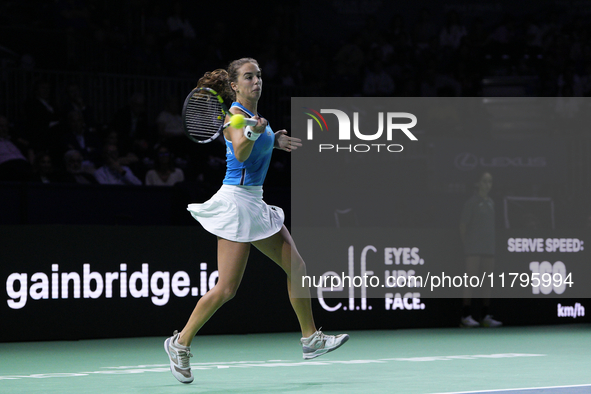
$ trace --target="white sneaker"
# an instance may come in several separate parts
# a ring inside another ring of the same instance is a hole
[[[503,323],[494,319],[493,319],[491,315],[486,315],[481,321],[481,326],[491,328],[498,327],[502,326]]]
[[[179,335],[178,331],[174,331],[173,336],[165,340],[164,344],[164,348],[170,359],[170,368],[173,375],[176,379],[183,383],[191,383],[194,379],[190,366],[190,357],[194,356],[190,352],[190,347],[180,345],[177,341]]]
[[[326,335],[319,330],[307,338],[302,338],[301,342],[303,349],[303,359],[312,359],[337,349],[350,339],[348,334],[340,334],[335,336],[331,335]]]
[[[461,322],[460,327],[469,328],[479,327],[480,325],[478,322],[473,319],[471,315],[469,315],[469,316],[461,318]]]

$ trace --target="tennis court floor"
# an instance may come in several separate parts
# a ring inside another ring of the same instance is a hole
[[[198,336],[193,343],[192,365],[195,381],[189,385],[178,383],[169,372],[168,359],[163,349],[164,337],[56,342],[0,343],[0,394],[23,393],[78,393],[160,393],[419,393],[423,394],[448,393],[566,394],[591,393],[591,324],[574,324],[561,326],[523,327],[506,327],[498,329],[427,329],[376,331],[350,331],[351,340],[339,350],[313,360],[306,361],[302,359],[298,333],[209,336]]]

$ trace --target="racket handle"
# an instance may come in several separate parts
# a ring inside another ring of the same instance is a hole
[[[250,126],[252,127],[257,125],[257,120],[252,118],[247,118],[245,119],[246,123],[246,126]]]
[[[245,118],[245,125],[244,127],[248,126],[253,127],[257,125],[257,120],[252,118]],[[230,122],[223,124],[223,129],[224,129],[230,126]]]

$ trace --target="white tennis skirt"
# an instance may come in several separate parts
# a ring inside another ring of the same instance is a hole
[[[264,239],[280,231],[284,222],[284,211],[279,207],[267,205],[263,200],[263,191],[262,186],[251,186],[224,185],[207,202],[189,204],[187,209],[196,220],[209,232],[222,238],[237,242],[251,242]]]

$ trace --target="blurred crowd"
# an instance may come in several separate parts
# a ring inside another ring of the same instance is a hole
[[[0,114],[0,181],[37,181],[46,183],[63,182],[86,184],[115,184],[161,186],[170,186],[184,181],[187,175],[192,181],[207,182],[219,182],[223,174],[225,149],[222,140],[211,143],[208,150],[195,151],[184,135],[179,104],[176,98],[170,97],[156,117],[148,114],[145,107],[145,96],[141,93],[132,94],[127,104],[117,110],[106,124],[97,124],[93,117],[93,110],[86,104],[79,86],[73,83],[67,86],[67,98],[58,105],[53,101],[52,86],[48,81],[37,81],[32,94],[23,104],[23,118],[16,121]]]
[[[540,96],[581,97],[591,95],[591,29],[584,16],[565,17],[551,10],[538,14],[516,16],[501,13],[495,18],[477,17],[466,18],[452,9],[445,15],[436,15],[426,7],[411,19],[401,13],[390,16],[388,23],[379,23],[377,16],[366,16],[362,28],[348,30],[339,42],[316,40],[309,44],[299,37],[309,28],[300,17],[298,1],[273,5],[273,18],[267,18],[264,13],[253,13],[251,24],[262,28],[256,34],[257,44],[246,48],[214,11],[223,12],[216,6],[177,1],[165,3],[154,0],[105,1],[91,0],[33,0],[28,2],[4,1],[0,7],[0,21],[4,34],[0,43],[1,67],[132,74],[136,75],[198,78],[203,72],[224,66],[234,58],[248,54],[259,60],[266,84],[309,87],[310,96],[332,96],[469,97],[482,95],[482,78],[500,76],[534,76],[537,83],[528,94]],[[183,137],[179,100],[171,97],[159,114],[146,114],[145,97],[138,92],[104,124],[97,124],[78,85],[54,87],[46,81],[36,81],[29,99],[22,104],[23,119],[8,119],[0,113],[0,180],[38,180],[42,182],[60,182],[171,185],[186,179],[206,181],[207,175],[219,181],[224,171],[223,143],[209,155],[192,156]],[[68,98],[58,106],[52,99],[56,88],[67,92]]]
[[[230,60],[247,54],[258,59],[263,69],[266,82],[284,85],[306,85],[314,87],[317,94],[325,96],[361,95],[432,96],[439,95],[478,96],[483,76],[537,76],[540,84],[532,95],[545,96],[585,96],[591,93],[591,58],[590,27],[584,15],[566,14],[548,6],[544,11],[517,16],[502,12],[466,17],[451,8],[446,14],[435,13],[427,6],[411,16],[402,9],[388,17],[375,15],[361,16],[364,24],[359,28],[343,28],[338,43],[328,39],[307,41],[315,28],[312,21],[302,17],[305,6],[296,1],[279,2],[249,15],[249,24],[258,27],[252,37],[254,45],[240,45],[234,30],[216,13],[221,12],[216,4],[176,1],[165,3],[154,0],[101,1],[97,0],[32,0],[25,2],[4,2],[0,9],[0,21],[6,32],[15,35],[0,42],[6,53],[15,55],[7,61],[23,67],[54,68],[81,71],[95,71],[142,75],[184,76],[189,77],[226,65]],[[54,40],[51,53],[34,46],[47,46],[49,40]]]

